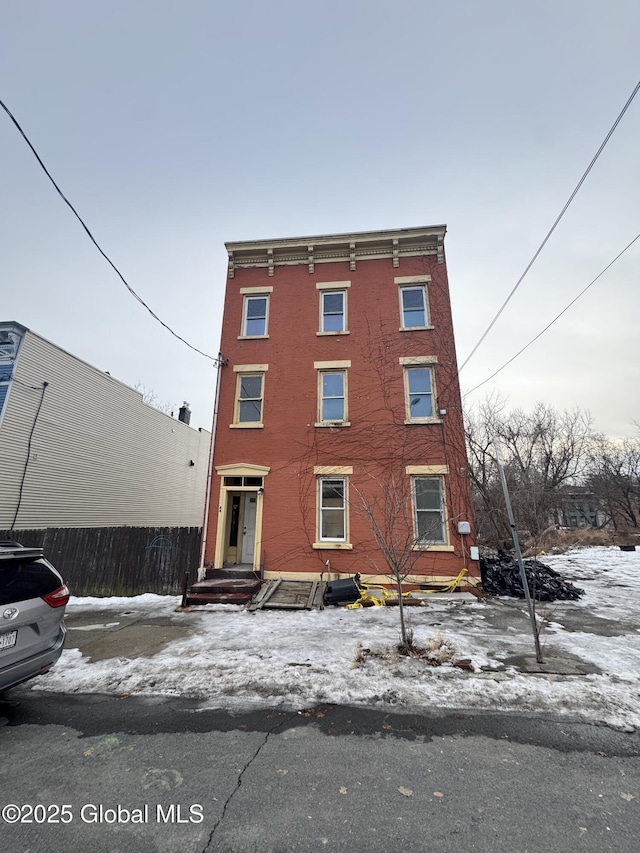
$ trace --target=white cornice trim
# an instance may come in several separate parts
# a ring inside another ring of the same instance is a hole
[[[391,259],[394,267],[399,267],[402,257],[436,255],[438,264],[444,261],[444,238],[447,226],[437,225],[428,227],[364,232],[306,237],[225,243],[229,258],[228,277],[233,278],[237,268],[254,268],[267,267],[269,276],[274,275],[276,266],[293,265],[306,265],[310,274],[314,273],[317,264],[348,261],[350,270],[356,270],[358,261],[385,258]]]

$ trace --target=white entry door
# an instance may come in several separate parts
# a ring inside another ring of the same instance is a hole
[[[255,544],[256,520],[257,493],[247,492],[244,497],[243,530],[241,554],[241,563],[248,563],[253,565]]]

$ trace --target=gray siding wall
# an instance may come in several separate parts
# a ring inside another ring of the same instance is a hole
[[[80,360],[33,333],[25,333],[0,429],[0,528],[10,528],[17,505],[30,434],[42,394],[42,383],[49,382],[33,435],[20,507],[15,529],[54,527],[172,526],[201,527],[203,515],[210,439],[210,432],[196,430],[143,403],[140,393]]]

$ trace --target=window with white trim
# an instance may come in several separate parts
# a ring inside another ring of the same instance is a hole
[[[347,479],[343,477],[318,477],[318,530],[320,542],[347,542],[347,504],[346,499]]]
[[[438,545],[447,544],[446,519],[443,484],[445,480],[440,476],[413,476],[412,481],[412,493],[414,513],[415,535],[416,541],[419,546]]]
[[[239,373],[237,383],[237,395],[235,424],[261,424],[262,417],[264,374],[260,373]]]
[[[426,287],[423,283],[418,285],[400,288],[401,320],[402,329],[421,328],[426,328],[429,323]]]
[[[320,293],[320,331],[323,333],[334,333],[346,331],[346,290],[337,291],[323,290]]]
[[[406,411],[407,420],[418,422],[433,420],[435,407],[433,373],[432,367],[422,366],[409,366],[404,368]]]
[[[242,337],[267,337],[269,296],[265,295],[245,296],[244,299],[243,312]]]
[[[319,423],[343,423],[347,421],[346,370],[327,370],[319,372]]]

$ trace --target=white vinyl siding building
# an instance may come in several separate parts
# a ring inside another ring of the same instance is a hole
[[[22,338],[14,358],[0,352],[5,369],[4,405],[0,407],[0,529],[30,529],[56,527],[172,526],[200,527],[203,517],[210,438],[210,432],[195,429],[145,404],[137,391],[15,323],[0,323],[0,330],[14,330]]]

